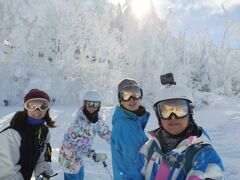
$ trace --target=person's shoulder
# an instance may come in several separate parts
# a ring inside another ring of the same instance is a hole
[[[160,127],[157,128],[152,130],[151,130],[147,132],[150,138],[151,139],[156,137],[158,135],[156,134],[160,129]]]
[[[104,119],[102,115],[103,114],[98,113],[98,121],[104,121]]]
[[[148,116],[150,116],[150,111],[149,113],[146,109],[145,114]]]
[[[143,115],[141,117],[145,119],[149,119],[150,115],[151,114],[147,111],[145,111]]]
[[[211,141],[211,139],[207,132],[203,127],[199,126],[198,128],[200,129],[201,133],[201,134],[200,138],[205,138],[209,141]]]
[[[152,138],[148,139],[149,140],[145,142],[145,145],[149,147],[150,146],[153,144],[154,144],[159,147],[160,147],[160,144],[157,138],[158,137],[150,137]]]
[[[12,132],[16,132],[18,131],[14,128],[10,126],[7,127],[0,131],[0,133],[7,133]]]
[[[112,117],[112,121],[113,125],[118,124],[118,125],[121,124],[125,124],[127,119],[131,119],[129,118],[131,117],[127,116],[126,112],[124,112],[122,108],[119,106],[117,106]]]
[[[123,111],[120,105],[117,105],[114,110],[113,116],[117,116],[118,114],[123,113]]]
[[[83,108],[81,107],[77,110],[76,115],[77,116],[79,116],[84,115],[83,110]]]
[[[9,127],[5,129],[0,133],[1,137],[13,138],[12,139],[14,138],[17,139],[21,139],[21,136],[19,132],[15,129],[11,127]]]
[[[156,137],[151,137],[153,138],[148,139],[141,148],[140,151],[140,153],[145,154],[147,159],[149,160],[150,156],[152,156],[153,153],[159,149],[160,151],[161,147],[160,144]]]
[[[79,108],[76,114],[75,121],[73,123],[75,122],[76,124],[78,121],[82,121],[87,119],[85,114],[83,113],[83,109],[81,108]]]

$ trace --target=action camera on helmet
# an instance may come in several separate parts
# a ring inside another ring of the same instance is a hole
[[[172,73],[168,73],[160,76],[160,80],[162,85],[176,85],[176,81],[175,83],[173,75]]]

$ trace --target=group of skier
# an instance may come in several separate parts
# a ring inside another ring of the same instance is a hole
[[[88,91],[83,97],[83,106],[79,108],[75,119],[68,128],[64,135],[59,154],[59,163],[64,172],[64,180],[80,180],[84,179],[84,158],[89,157],[96,161],[105,161],[107,157],[104,153],[96,153],[92,148],[94,136],[97,134],[111,145],[113,176],[114,180],[179,180],[224,179],[224,170],[222,161],[213,146],[209,137],[204,129],[197,125],[193,117],[193,99],[189,90],[176,84],[171,74],[161,76],[163,88],[159,89],[158,94],[154,100],[153,107],[160,126],[155,129],[146,133],[145,128],[148,122],[150,114],[141,103],[143,96],[143,91],[136,81],[130,78],[123,79],[118,85],[118,97],[119,103],[116,107],[112,117],[112,130],[106,125],[99,113],[101,106],[102,99],[98,92],[94,90]],[[49,128],[55,128],[55,123],[49,115],[50,103],[50,98],[46,92],[38,89],[32,89],[24,96],[24,110],[16,113],[12,119],[9,126],[0,132],[0,142],[5,145],[0,148],[0,179],[3,180],[30,180],[34,171],[35,177],[44,177],[46,180],[55,175],[50,165],[51,159],[51,152]]]

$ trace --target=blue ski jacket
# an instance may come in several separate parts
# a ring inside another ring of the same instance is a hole
[[[111,144],[112,158],[113,172],[114,180],[120,180],[133,179],[134,173],[131,172],[131,169],[136,165],[136,161],[137,155],[139,151],[142,146],[148,139],[144,131],[150,115],[147,111],[142,116],[138,116],[131,112],[124,109],[120,106],[117,106],[113,115],[112,121],[112,125]]]

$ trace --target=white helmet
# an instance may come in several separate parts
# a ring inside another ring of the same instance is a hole
[[[185,99],[191,102],[193,102],[193,99],[192,94],[190,90],[183,87],[178,86],[176,85],[172,85],[172,86],[161,88],[163,89],[160,89],[159,93],[155,96],[154,101],[154,107],[157,102],[170,99],[174,99],[178,98]]]
[[[102,100],[101,96],[99,94],[96,90],[89,90],[91,91],[87,91],[85,95],[83,97],[83,101],[96,101],[101,102]]]

